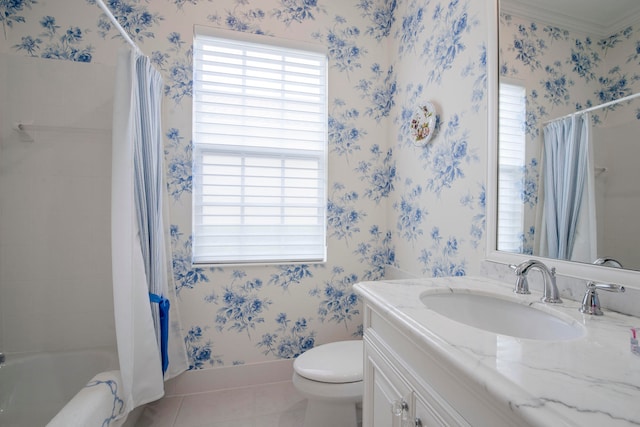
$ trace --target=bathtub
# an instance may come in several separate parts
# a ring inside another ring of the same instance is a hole
[[[99,373],[118,369],[117,355],[112,351],[98,349],[67,352],[44,353],[21,356],[7,355],[6,364],[0,368],[0,426],[7,427],[44,426],[80,391]]]

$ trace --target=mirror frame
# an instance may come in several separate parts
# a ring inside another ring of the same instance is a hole
[[[499,6],[500,0],[489,0],[487,4],[488,32],[487,55],[487,126],[488,130],[487,153],[486,218],[486,261],[503,264],[517,264],[530,259],[540,260],[550,267],[555,267],[558,275],[602,282],[622,284],[626,287],[640,289],[640,272],[636,271],[547,258],[506,252],[497,250],[497,234],[498,166],[497,162],[498,148],[498,119],[499,57]]]

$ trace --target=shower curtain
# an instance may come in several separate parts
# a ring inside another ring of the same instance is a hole
[[[554,121],[544,127],[544,137],[541,182],[542,193],[538,205],[542,207],[538,247],[538,253],[542,256],[558,259],[592,262],[597,258],[595,194],[595,183],[589,114],[585,113]]]
[[[112,170],[112,261],[114,296],[114,310],[119,360],[127,413],[138,406],[158,399],[164,395],[164,380],[172,378],[188,368],[186,352],[180,328],[171,269],[171,261],[167,225],[164,221],[166,206],[161,125],[162,80],[159,74],[151,65],[149,59],[126,47],[119,52],[116,76],[116,89],[114,100]]]

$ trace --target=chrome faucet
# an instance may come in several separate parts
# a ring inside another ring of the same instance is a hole
[[[604,314],[601,310],[599,298],[596,290],[598,289],[613,292],[625,292],[624,286],[613,284],[596,283],[592,281],[587,284],[587,288],[579,311],[585,314],[600,316]]]
[[[555,268],[550,269],[542,262],[535,260],[528,260],[517,265],[511,265],[511,268],[514,269],[516,276],[516,282],[514,292],[520,294],[530,294],[527,277],[528,272],[533,269],[539,270],[543,276],[544,286],[542,301],[546,303],[559,303],[563,302],[560,298],[556,282]]]
[[[601,257],[594,261],[593,264],[598,265],[609,266],[617,268],[623,268],[622,264],[620,262],[613,258],[605,257]]]

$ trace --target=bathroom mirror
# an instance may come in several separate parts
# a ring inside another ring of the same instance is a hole
[[[487,205],[488,259],[512,263],[531,258],[541,258],[564,274],[597,280],[615,280],[612,275],[631,285],[639,279],[640,255],[636,242],[640,241],[640,223],[635,220],[636,212],[640,212],[640,205],[621,205],[610,210],[611,218],[606,222],[595,216],[598,245],[593,261],[589,256],[575,261],[570,258],[552,258],[540,251],[535,236],[536,225],[540,226],[538,177],[542,170],[543,125],[548,121],[625,96],[640,92],[638,77],[640,28],[640,3],[636,0],[613,0],[606,2],[595,0],[504,0],[491,3],[490,41],[488,50],[489,132],[489,173],[487,191]],[[593,132],[591,140],[595,187],[615,183],[626,204],[636,197],[640,200],[640,189],[633,189],[640,180],[640,169],[634,166],[635,153],[620,149],[627,141],[621,135],[638,135],[640,131],[640,98],[608,108],[596,108],[590,114]],[[500,106],[508,105],[508,98],[501,103],[498,98],[507,94],[506,89],[516,89],[511,99],[526,101],[510,112],[522,118],[519,138],[524,140],[518,162],[513,162],[498,143],[508,121],[508,112],[500,112]],[[591,265],[597,257],[619,258],[624,268]],[[612,224],[621,230],[619,237],[612,238],[606,231]],[[510,208],[516,208],[511,223],[505,220]],[[603,138],[596,134],[610,130],[616,131]],[[602,196],[598,196],[598,203],[602,204]]]

